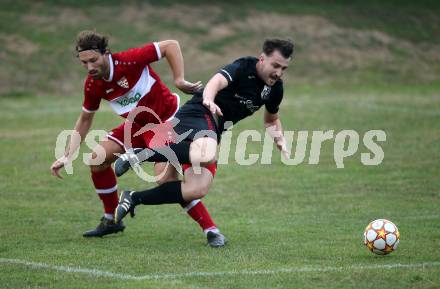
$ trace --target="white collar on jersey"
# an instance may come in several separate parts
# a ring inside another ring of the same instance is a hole
[[[111,54],[109,54],[108,57],[109,64],[110,66],[110,70],[109,79],[102,78],[107,82],[111,82],[113,77],[114,70],[114,66]]]

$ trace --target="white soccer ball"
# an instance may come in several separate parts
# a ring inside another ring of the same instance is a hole
[[[396,225],[390,221],[385,219],[378,219],[371,222],[366,228],[364,232],[364,243],[370,251],[376,254],[381,255],[386,255],[394,251],[397,247],[400,241],[400,234]]]

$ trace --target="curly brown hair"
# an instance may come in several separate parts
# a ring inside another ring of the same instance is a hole
[[[87,50],[96,50],[103,54],[110,50],[107,49],[108,43],[108,37],[100,34],[95,31],[86,30],[78,33],[76,40],[76,45],[75,49],[77,53]]]

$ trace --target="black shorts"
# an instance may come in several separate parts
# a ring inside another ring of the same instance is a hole
[[[210,137],[216,139],[218,144],[220,142],[221,132],[218,128],[215,120],[210,111],[200,103],[195,103],[187,102],[179,109],[172,122],[179,120],[178,124],[173,128],[178,135],[187,134],[189,135],[184,139],[191,141],[198,138],[203,137]]]

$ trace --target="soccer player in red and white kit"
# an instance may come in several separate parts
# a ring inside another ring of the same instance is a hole
[[[201,82],[192,83],[184,80],[184,66],[183,57],[178,42],[173,40],[150,43],[143,46],[112,54],[107,47],[108,43],[108,38],[93,31],[82,31],[77,35],[76,49],[79,59],[88,72],[85,82],[83,107],[74,129],[79,135],[80,139],[72,138],[63,157],[55,161],[50,168],[53,175],[62,178],[59,171],[69,160],[77,150],[89,131],[94,117],[94,113],[99,109],[101,99],[107,100],[114,111],[119,115],[125,118],[134,108],[145,108],[147,109],[137,114],[133,122],[124,121],[121,125],[111,131],[103,141],[93,150],[90,167],[92,180],[99,197],[104,205],[104,215],[96,229],[85,232],[83,237],[101,237],[108,234],[116,233],[125,229],[125,225],[121,222],[114,223],[114,212],[118,204],[117,181],[111,164],[117,159],[118,154],[124,153],[126,148],[124,141],[124,128],[130,129],[131,141],[130,147],[150,147],[153,136],[157,143],[158,136],[150,131],[134,136],[145,124],[157,124],[172,119],[179,107],[179,98],[177,94],[173,94],[150,67],[150,63],[166,58],[172,71],[175,86],[185,93],[193,93],[202,88]],[[223,238],[202,202],[198,200],[192,202],[180,204],[187,212],[202,228],[206,233],[213,231]],[[164,173],[165,182],[167,178],[176,178],[163,170],[169,167],[162,163],[155,163],[155,169],[156,175]],[[214,241],[214,243],[207,241],[211,246],[219,244]],[[104,160],[100,162],[95,162],[100,158]]]

